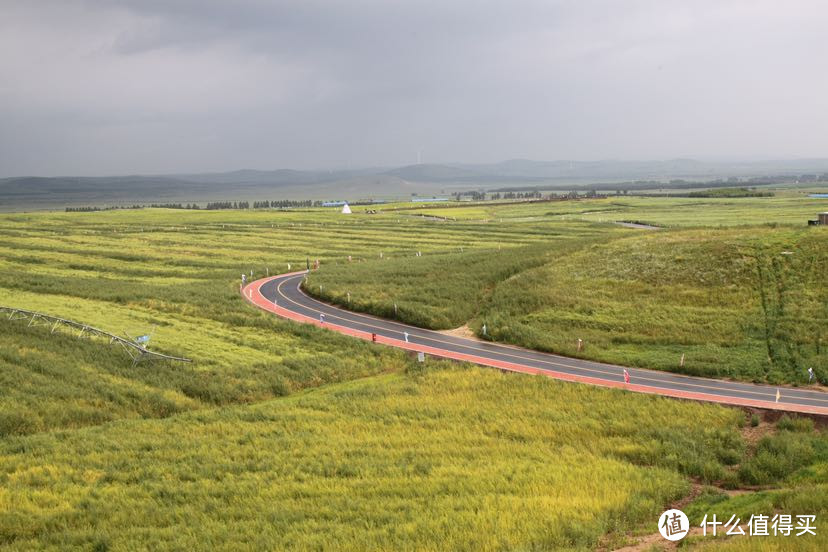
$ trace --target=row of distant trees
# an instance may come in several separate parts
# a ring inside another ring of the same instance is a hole
[[[127,209],[157,208],[191,210],[226,210],[251,209],[270,209],[319,207],[323,206],[324,201],[318,200],[284,200],[273,200],[255,201],[251,203],[247,201],[228,201],[208,202],[205,207],[192,203],[158,203],[138,205],[110,206],[94,206],[66,207],[65,212],[88,212]],[[523,199],[544,199],[548,200],[585,197],[597,197],[597,193],[592,189],[581,195],[576,191],[558,194],[554,193],[543,193],[539,190],[519,191],[512,190],[501,192],[489,193],[477,190],[453,192],[452,197],[458,201],[464,198],[469,198],[473,201]],[[351,205],[371,205],[376,202],[366,200],[350,202]]]
[[[66,207],[64,212],[90,212],[129,209],[158,208],[190,210],[201,210],[202,207],[194,203],[183,204],[179,203],[153,203],[153,204],[110,206],[92,206]],[[253,201],[252,209],[307,207],[321,206],[323,202],[318,200],[267,200],[263,201]],[[224,201],[220,202],[210,202],[202,209],[207,210],[238,209],[251,209],[251,203],[247,201]]]
[[[253,203],[253,209],[268,208],[279,208],[302,207],[321,206],[322,201],[300,200],[276,200],[270,201],[267,200],[263,201],[258,201]]]
[[[266,200],[262,201],[254,201],[252,204],[252,209],[288,208],[303,207],[316,207],[321,206],[323,202],[319,200]],[[251,204],[247,201],[226,201],[222,202],[208,202],[205,208],[207,210],[235,209],[251,209]]]
[[[774,184],[828,182],[828,173],[818,174],[784,175],[747,177],[733,177],[710,180],[697,180],[673,179],[668,181],[654,180],[634,180],[618,182],[609,182],[598,184],[587,184],[573,187],[573,190],[582,191],[589,191],[595,189],[616,191],[617,195],[626,194],[630,191],[699,188],[711,188],[732,187],[740,185],[754,186]],[[549,186],[531,186],[507,187],[490,190],[494,194],[499,193],[541,191],[547,190]]]
[[[558,193],[543,193],[537,189],[526,191],[518,191],[512,190],[501,192],[488,193],[481,191],[472,191],[454,192],[452,195],[457,201],[467,197],[475,201],[496,200],[532,199],[539,200],[551,200],[584,197],[597,197],[598,193],[594,190],[589,190],[582,194],[577,191]]]
[[[544,197],[540,191],[536,190],[535,191],[519,192],[506,192],[502,194],[498,193],[493,194],[491,198],[492,200],[503,199],[543,199]],[[558,196],[557,194],[547,193],[547,199],[551,199]]]
[[[486,199],[486,192],[482,191],[461,191],[455,192],[451,195],[457,200],[467,197],[475,201],[482,201]]]
[[[90,212],[116,210],[127,210],[132,209],[155,208],[178,209],[199,209],[199,206],[194,204],[168,203],[162,204],[138,205],[137,204],[126,206],[106,206],[102,207],[96,206],[66,207],[65,212]]]

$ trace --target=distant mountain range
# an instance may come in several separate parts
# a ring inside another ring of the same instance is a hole
[[[560,189],[588,184],[639,180],[668,181],[672,179],[712,180],[716,178],[820,174],[828,173],[828,159],[810,159],[738,162],[712,162],[689,159],[675,159],[663,161],[540,161],[514,159],[492,164],[421,164],[392,168],[384,167],[353,170],[304,171],[287,169],[271,170],[242,170],[218,173],[92,177],[18,177],[0,179],[0,210],[12,210],[87,205],[119,205],[135,203],[182,202],[204,202],[214,200],[301,199],[358,199],[371,198],[394,199],[420,195],[445,194],[461,190],[526,186]]]

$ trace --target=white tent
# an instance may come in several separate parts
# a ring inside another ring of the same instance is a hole
[[[346,203],[345,203],[342,209],[341,213],[344,214],[352,214],[352,212],[348,204]]]

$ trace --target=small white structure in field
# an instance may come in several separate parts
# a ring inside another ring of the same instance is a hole
[[[346,203],[345,203],[342,209],[341,213],[344,214],[352,214],[352,212],[348,204]]]

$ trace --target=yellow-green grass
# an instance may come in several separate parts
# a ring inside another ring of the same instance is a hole
[[[533,348],[616,363],[709,376],[774,382],[807,383],[807,369],[812,366],[821,381],[828,377],[828,254],[828,229],[757,226],[728,228],[622,232],[617,231],[584,238],[566,237],[520,248],[492,249],[425,258],[402,258],[349,265],[324,266],[311,275],[305,289],[332,302],[439,330],[468,324],[479,336]],[[585,347],[578,352],[579,338]]]
[[[618,211],[596,212],[582,216],[584,220],[619,220],[619,215],[623,215],[623,220],[638,220],[661,226],[675,227],[724,226],[761,225],[766,224],[805,226],[808,220],[816,218],[816,213],[828,210],[828,200],[810,198],[802,194],[794,194],[770,198],[674,198],[664,199],[658,198],[608,199],[609,208],[618,208]]]
[[[403,320],[408,323],[435,329],[455,328],[474,318],[486,307],[498,285],[521,273],[557,260],[563,255],[623,234],[621,230],[609,228],[599,232],[589,229],[576,233],[549,232],[548,239],[536,244],[518,247],[459,250],[444,254],[373,259],[367,262],[327,265],[309,275],[305,289],[316,296],[352,309]]]
[[[780,225],[803,226],[819,212],[828,211],[828,199],[810,198],[803,190],[786,191],[772,198],[690,198],[610,197],[602,199],[583,199],[575,201],[560,201],[504,204],[478,204],[451,209],[425,208],[419,213],[465,220],[489,221],[495,223],[521,220],[536,223],[543,220],[577,220],[602,223],[621,221],[638,221],[665,227],[734,226],[772,224]]]
[[[417,251],[430,258],[446,251],[519,247],[569,236],[601,236],[612,229],[584,222],[490,225],[478,223],[449,223],[392,215],[344,215],[324,209],[300,211],[180,211],[158,209],[85,213],[9,214],[0,216],[0,303],[80,321],[119,334],[139,335],[152,332],[151,349],[194,359],[193,365],[175,365],[161,370],[149,365],[131,370],[127,355],[107,352],[104,371],[64,353],[70,337],[54,337],[44,328],[19,329],[26,323],[0,320],[5,368],[0,394],[0,413],[13,413],[0,427],[0,434],[40,431],[55,427],[77,427],[126,416],[165,416],[178,411],[214,405],[256,402],[305,388],[396,369],[402,354],[370,347],[349,338],[284,321],[249,306],[239,295],[240,274],[254,270],[254,278],[304,268],[308,260],[320,259],[323,265],[373,258],[413,257]],[[76,391],[56,395],[53,388],[66,385]],[[101,343],[88,345],[87,355],[107,347]],[[31,342],[42,342],[43,351],[31,352]]]
[[[144,332],[157,325],[150,347],[195,358],[195,365],[129,365],[129,359],[103,344],[48,334],[48,329],[0,319],[0,547],[11,549],[283,549],[591,549],[605,533],[619,534],[649,525],[666,505],[689,491],[688,477],[730,486],[749,481],[789,487],[800,497],[819,480],[828,447],[821,435],[809,441],[812,453],[775,444],[770,457],[754,460],[737,432],[743,414],[731,409],[628,394],[479,369],[421,370],[403,354],[314,328],[281,321],[248,306],[238,295],[239,274],[254,269],[255,276],[303,267],[306,258],[322,260],[323,270],[379,267],[380,250],[386,263],[430,262],[446,284],[457,267],[471,267],[508,253],[520,261],[516,275],[506,265],[479,297],[484,308],[514,278],[544,270],[547,264],[618,244],[637,233],[610,225],[537,214],[537,205],[507,205],[502,222],[440,221],[391,213],[346,217],[330,211],[186,212],[159,210],[0,216],[0,303],[61,315],[115,331]],[[604,279],[623,279],[616,265]],[[780,482],[779,466],[795,474]]]
[[[234,403],[253,403],[307,388],[399,369],[403,356],[390,350],[369,347],[361,342],[340,338],[331,333],[275,320],[263,319],[246,329],[251,335],[243,341],[233,339],[232,332],[214,323],[213,333],[204,334],[205,329],[197,324],[177,325],[181,340],[190,340],[193,347],[224,345],[214,359],[193,364],[147,362],[132,366],[129,357],[117,346],[109,346],[105,340],[87,341],[62,333],[50,334],[48,327],[27,327],[24,322],[1,322],[3,330],[0,334],[0,437],[40,432],[58,428],[74,428],[98,424],[125,417],[165,417],[184,411]]]
[[[748,526],[751,516],[766,515],[790,515],[794,526],[798,524],[797,515],[815,515],[816,519],[810,524],[816,527],[815,535],[797,535],[799,529],[795,530],[788,536],[775,534],[769,518],[767,537],[746,535],[737,537],[727,537],[726,529],[718,528],[715,538],[708,527],[708,533],[691,540],[704,550],[714,542],[713,547],[731,550],[824,550],[828,540],[825,528],[825,516],[828,512],[828,481],[825,477],[826,464],[824,454],[822,461],[807,467],[802,472],[821,472],[819,476],[810,476],[805,480],[786,482],[780,488],[753,492],[731,496],[716,489],[707,490],[685,510],[694,525],[700,525],[706,514],[709,521],[715,513],[718,521],[728,522],[733,515],[745,528],[745,533],[749,532]],[[761,542],[765,547],[758,547]]]
[[[825,230],[757,228],[730,230],[697,230],[667,233],[649,233],[590,247],[514,277],[499,286],[478,319],[487,321],[493,338],[575,355],[577,338],[586,341],[585,355],[600,360],[703,375],[777,382],[807,382],[807,368],[812,366],[821,378],[828,378],[828,332],[828,251],[824,246],[828,237]]]
[[[182,414],[161,420],[125,420],[98,427],[4,439],[0,445],[0,541],[10,550],[106,547],[117,550],[194,548],[371,550],[376,549],[472,550],[592,548],[607,531],[624,531],[655,518],[667,504],[689,492],[686,473],[715,480],[739,458],[743,447],[737,429],[743,415],[731,409],[628,394],[475,368],[416,371],[413,366],[407,375],[397,374],[333,386],[259,404]]]
[[[825,529],[825,517],[828,512],[828,439],[823,430],[814,432],[812,420],[782,418],[776,425],[775,432],[764,437],[748,452],[739,469],[740,477],[746,484],[765,484],[765,490],[729,495],[718,489],[708,488],[684,510],[694,526],[700,524],[705,516],[727,522],[734,515],[745,528],[745,532],[749,533],[748,523],[752,515],[790,515],[795,529],[789,536],[775,534],[771,518],[768,524],[769,536],[727,536],[723,530],[717,531],[717,539],[709,535],[689,538],[692,549],[755,550],[769,551],[782,550],[825,550],[828,545],[828,533]],[[815,535],[805,534],[797,536],[798,515],[812,515],[817,518],[809,525],[816,526]]]

